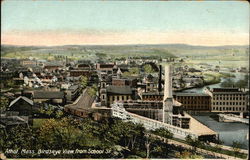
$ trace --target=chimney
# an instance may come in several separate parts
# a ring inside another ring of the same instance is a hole
[[[172,67],[168,65],[166,65],[165,68],[165,76],[164,91],[163,106],[162,119],[163,123],[167,123],[172,124],[172,115],[173,105],[172,88]]]
[[[165,68],[165,77],[164,92],[164,100],[167,98],[172,98],[172,67],[170,65],[166,65]]]
[[[158,83],[158,92],[160,93],[162,91],[162,87],[161,83],[162,79],[162,65],[159,65],[159,74],[158,78],[159,76]]]

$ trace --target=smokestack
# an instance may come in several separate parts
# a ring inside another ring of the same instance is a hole
[[[159,74],[158,87],[158,92],[160,93],[162,91],[162,87],[161,83],[162,79],[162,65],[159,65]]]
[[[172,98],[172,67],[170,65],[166,65],[165,68],[165,76],[164,91],[164,100],[167,98]]]
[[[163,107],[162,119],[163,123],[167,123],[172,124],[172,115],[171,117],[172,113],[173,105],[172,88],[172,67],[170,65],[166,65],[165,68],[165,77],[164,90]]]

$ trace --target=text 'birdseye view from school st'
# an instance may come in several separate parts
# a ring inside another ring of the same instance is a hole
[[[13,158],[71,158],[140,159],[144,158],[183,159],[248,159],[249,143],[249,40],[249,4],[242,2],[161,2],[97,1],[93,2],[83,1],[3,1],[2,6],[2,16],[0,96],[0,109],[1,113],[0,124],[0,159]]]

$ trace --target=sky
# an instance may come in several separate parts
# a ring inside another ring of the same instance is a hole
[[[47,46],[60,45],[70,45],[74,44],[79,45],[124,44],[164,44],[183,43],[193,45],[204,45],[208,46],[229,45],[249,45],[249,3],[240,1],[208,1],[202,2],[194,1],[190,2],[178,1],[97,1],[61,0],[54,0],[50,1],[44,0],[4,0],[1,6],[1,34],[2,32],[1,40],[2,44],[23,45],[43,45]]]

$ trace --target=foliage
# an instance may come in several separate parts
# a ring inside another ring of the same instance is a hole
[[[12,80],[7,80],[6,85],[7,87],[12,88],[14,87],[14,81]]]
[[[235,156],[237,155],[238,152],[239,154],[240,149],[242,146],[243,145],[239,142],[235,141],[233,141],[233,145],[232,145]]]
[[[128,77],[134,75],[138,75],[140,73],[140,69],[135,67],[132,68],[128,70],[130,71],[126,72],[123,72],[122,76],[124,77]]]
[[[190,159],[188,158],[195,159],[203,159],[203,157],[201,155],[193,154],[190,152],[186,150],[182,151],[184,152],[176,152],[175,156],[178,158],[185,159]]]
[[[50,105],[45,106],[41,106],[39,110],[39,114],[41,114],[43,116],[51,118],[59,118],[63,117],[64,113],[63,115],[63,112],[57,109],[56,108],[56,107],[49,104]]]
[[[139,74],[140,70],[138,69],[140,68],[134,67],[129,70],[131,74]]]
[[[97,85],[94,85],[88,89],[88,93],[92,96],[95,96],[97,92],[98,88]]]
[[[228,78],[230,79],[226,79],[226,81],[222,82],[221,85],[223,87],[233,87],[242,88],[246,88],[248,87],[249,79],[247,74],[244,78],[244,79],[239,80],[236,82],[235,83],[232,79]]]
[[[8,107],[8,104],[9,102],[7,98],[3,96],[1,96],[0,99],[0,112],[6,111]]]
[[[172,133],[166,129],[164,128],[158,128],[153,131],[151,132],[154,134],[158,135],[162,137],[169,138],[169,139],[173,138],[173,133]]]
[[[149,64],[145,64],[147,65],[143,65],[145,66],[143,67],[145,72],[148,73],[154,73],[155,72],[151,65]]]
[[[86,88],[88,83],[88,78],[85,76],[81,76],[81,83],[80,81],[82,88]]]
[[[225,80],[225,81],[221,83],[221,87],[234,87],[235,85],[235,83],[231,80],[233,79],[229,79]]]
[[[200,141],[196,138],[193,138],[189,135],[187,135],[185,139],[188,144],[192,146],[194,151],[196,151],[197,147],[202,147],[204,145],[202,141]]]

